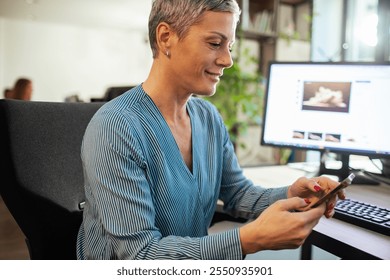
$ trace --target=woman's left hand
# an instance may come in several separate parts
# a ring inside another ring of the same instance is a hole
[[[297,196],[305,199],[306,203],[308,204],[307,208],[301,210],[305,210],[307,209],[324,195],[339,185],[339,182],[333,180],[329,178],[324,176],[310,178],[302,177],[297,180],[289,187],[288,192],[288,198]],[[341,199],[345,199],[345,194],[343,190],[341,190],[334,195],[329,198],[326,203],[326,209],[324,215],[328,218],[332,217],[334,213],[334,208],[338,198]]]

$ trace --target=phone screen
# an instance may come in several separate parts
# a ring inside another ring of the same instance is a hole
[[[328,200],[331,196],[335,194],[339,191],[345,188],[350,185],[355,176],[352,172],[348,177],[341,181],[339,185],[331,191],[327,193],[316,202],[312,205],[309,207],[312,208],[316,207],[320,205],[324,202]]]

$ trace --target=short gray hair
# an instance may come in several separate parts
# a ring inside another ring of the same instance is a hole
[[[237,23],[241,12],[236,0],[154,0],[149,18],[149,38],[150,44],[154,58],[158,56],[158,48],[156,38],[156,31],[157,27],[161,22],[165,22],[171,26],[171,27],[177,34],[180,39],[184,38],[189,28],[200,20],[204,12],[208,11],[221,12],[229,12],[234,14]]]

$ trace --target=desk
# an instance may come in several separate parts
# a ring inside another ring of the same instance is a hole
[[[302,247],[301,256],[302,259],[310,259],[312,245],[316,246],[338,256],[343,259],[383,259],[390,260],[390,237],[370,231],[336,219],[328,219],[323,217],[313,230]],[[245,168],[244,173],[256,184],[266,187],[275,187],[292,184],[299,176],[306,176],[304,171],[292,168],[288,166],[268,166],[266,167]],[[348,198],[359,200],[378,205],[386,208],[390,208],[390,186],[386,185],[373,186],[371,185],[355,185],[353,184],[345,190]]]

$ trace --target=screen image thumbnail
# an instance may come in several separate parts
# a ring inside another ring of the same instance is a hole
[[[351,82],[319,82],[305,81],[303,87],[303,91],[302,110],[328,111],[339,112],[349,112],[349,105],[351,90]]]

